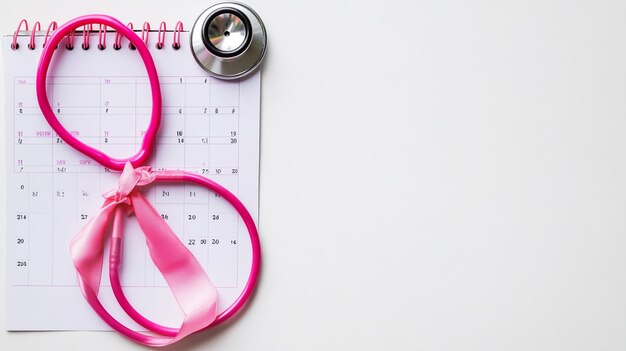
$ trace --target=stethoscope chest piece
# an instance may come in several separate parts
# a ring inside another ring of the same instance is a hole
[[[259,66],[265,54],[267,45],[267,37],[265,28],[260,18],[251,8],[244,4],[232,2],[227,2],[214,5],[203,12],[194,23],[191,33],[191,50],[198,64],[212,76],[221,79],[229,80],[242,78],[251,73]]]

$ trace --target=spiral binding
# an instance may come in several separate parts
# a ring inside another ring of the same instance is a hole
[[[143,27],[142,25],[141,37],[144,42],[147,47],[148,45],[148,34],[150,30],[151,30],[150,25],[148,22],[144,22]]]
[[[54,22],[51,22],[47,29],[46,34],[43,45],[44,48],[48,40],[51,30],[53,31],[57,29],[58,26],[56,21],[52,21]]]
[[[157,38],[158,38],[156,46],[157,49],[162,49],[164,45],[165,35],[166,27],[166,23],[162,21],[159,27]]]
[[[120,50],[121,48],[121,43],[122,35],[118,32],[116,33],[115,42],[113,48],[116,50]],[[127,27],[134,31],[134,27],[132,22],[127,24]],[[130,49],[134,49],[134,47],[132,43],[129,43],[129,47]]]
[[[83,50],[88,50],[90,47],[90,41],[89,43],[90,37],[89,33],[93,30],[93,26],[94,25],[91,24],[83,26],[83,43],[81,46]]]
[[[15,50],[19,49],[19,45],[17,41],[17,37],[20,30],[22,26],[23,23],[27,32],[28,30],[28,22],[24,19],[22,19],[18,25],[18,27],[13,36],[13,40],[11,45],[11,49],[14,50]]]
[[[35,48],[35,34],[36,32],[41,30],[41,27],[40,22],[37,21],[33,27],[32,32],[31,30],[30,40],[28,46],[28,47],[30,50],[34,50]]]
[[[180,44],[180,35],[183,30],[183,25],[181,21],[177,21],[174,31],[172,47],[173,49],[177,50],[181,47]]]
[[[104,50],[106,47],[106,30],[107,26],[105,25],[100,24],[99,27],[99,38],[98,49],[100,50]]]
[[[21,47],[18,42],[18,37],[22,31],[30,32],[27,46],[29,50],[34,50],[36,45],[35,40],[37,32],[41,31],[41,23],[36,21],[30,30],[27,19],[22,19],[13,35],[13,39],[11,45],[11,50],[17,50]],[[97,48],[104,51],[107,47],[106,42],[107,26],[100,24],[98,29],[94,31],[93,24],[83,26],[79,33],[82,33],[82,43],[80,47],[84,50],[89,50],[90,46],[90,34],[94,32],[98,32],[98,43]],[[167,31],[167,26],[165,22],[160,22],[158,30],[152,31],[149,22],[144,22],[141,31],[134,29],[133,23],[128,23],[127,27],[136,32],[141,32],[141,37],[145,44],[148,45],[149,32],[157,32],[157,42],[155,46],[159,51],[165,47],[165,34]],[[180,34],[184,31],[182,22],[178,21],[175,26],[173,31],[173,41],[171,46],[175,50],[181,49]],[[42,46],[45,46],[50,36],[58,27],[57,21],[53,21],[48,25]],[[66,38],[65,48],[72,51],[74,47],[74,37],[76,31],[72,31]],[[112,46],[114,50],[118,50],[122,49],[122,36],[118,31]],[[136,49],[130,42],[128,47],[131,51]]]

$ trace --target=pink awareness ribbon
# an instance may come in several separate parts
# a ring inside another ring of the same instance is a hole
[[[153,207],[145,198],[137,187],[147,185],[155,181],[155,174],[150,167],[139,167],[135,169],[128,161],[121,175],[118,188],[104,194],[105,200],[100,210],[78,233],[72,240],[70,246],[71,256],[78,274],[81,291],[91,306],[107,323],[127,336],[139,339],[138,341],[148,346],[165,346],[173,343],[190,334],[205,328],[216,320],[217,306],[217,292],[203,268]],[[185,316],[180,328],[174,336],[151,335],[134,332],[117,321],[104,309],[98,298],[102,270],[104,246],[110,221],[113,217],[113,226],[111,240],[110,264],[114,267],[120,263],[122,236],[122,220],[124,212],[128,215],[134,214],[145,236],[150,255],[157,268],[161,272]],[[167,173],[168,177],[176,177],[179,171],[160,171],[160,173]]]

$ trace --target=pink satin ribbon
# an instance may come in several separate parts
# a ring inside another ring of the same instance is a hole
[[[203,268],[137,188],[155,182],[155,175],[148,166],[135,169],[130,163],[126,163],[117,189],[104,194],[105,200],[97,215],[88,222],[71,241],[71,256],[78,273],[80,286],[84,296],[95,311],[111,326],[124,334],[133,338],[139,338],[139,342],[152,346],[164,346],[175,342],[190,334],[205,328],[215,321],[217,310],[217,292]],[[157,268],[161,272],[185,316],[180,329],[175,336],[151,335],[136,333],[125,327],[106,312],[97,297],[101,281],[104,246],[110,222],[114,219],[111,242],[110,264],[114,267],[120,263],[122,237],[121,220],[123,212],[129,215],[134,214],[145,236],[151,257]],[[174,171],[160,171],[170,177],[182,177],[182,172]]]

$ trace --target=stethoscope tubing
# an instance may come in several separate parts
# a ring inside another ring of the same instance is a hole
[[[134,167],[138,167],[147,160],[154,147],[157,132],[161,122],[161,95],[158,76],[154,62],[146,45],[133,31],[114,18],[104,15],[86,15],[69,21],[54,31],[43,50],[37,73],[36,93],[42,113],[55,132],[70,146],[108,168],[121,171],[128,161]],[[55,49],[63,38],[78,27],[94,23],[105,25],[116,30],[124,36],[137,48],[146,68],[152,92],[152,117],[139,151],[129,158],[114,158],[97,149],[83,143],[66,130],[55,115],[47,96],[47,73]],[[223,323],[239,311],[250,297],[258,279],[261,260],[260,242],[254,220],[242,202],[231,192],[214,181],[194,173],[183,171],[155,171],[156,182],[189,182],[203,186],[219,194],[233,206],[242,218],[250,237],[252,252],[252,262],[249,277],[241,293],[233,303],[221,313],[215,319],[205,330]],[[124,294],[119,278],[119,267],[121,262],[122,224],[123,213],[117,207],[115,214],[109,261],[110,267],[110,279],[114,294],[123,310],[135,321],[146,328],[164,337],[174,337],[180,329],[162,326],[149,320],[140,314],[130,303]],[[97,296],[97,292],[85,287],[81,277],[79,283],[87,300],[97,314],[110,326],[122,334],[142,344],[154,346],[166,346],[169,342],[161,338],[136,332],[125,326],[113,317],[103,306]]]
[[[224,322],[241,309],[254,290],[260,269],[261,261],[260,239],[254,221],[247,209],[237,197],[218,183],[207,178],[191,172],[181,172],[182,176],[173,176],[165,172],[155,172],[157,182],[178,182],[183,181],[198,184],[214,191],[230,203],[237,211],[241,217],[249,233],[252,251],[252,262],[251,271],[248,280],[241,293],[231,306],[218,315],[216,319],[207,329],[212,328]],[[178,333],[179,329],[160,325],[149,320],[139,313],[130,303],[126,297],[121,286],[119,274],[120,260],[110,256],[109,264],[109,277],[114,295],[123,309],[135,322],[149,330],[165,336],[174,336]],[[124,215],[122,210],[117,208],[115,216],[121,219]],[[114,253],[121,254],[118,249],[110,249],[110,255]],[[113,230],[122,230],[114,226]],[[121,231],[119,237],[121,238]]]

